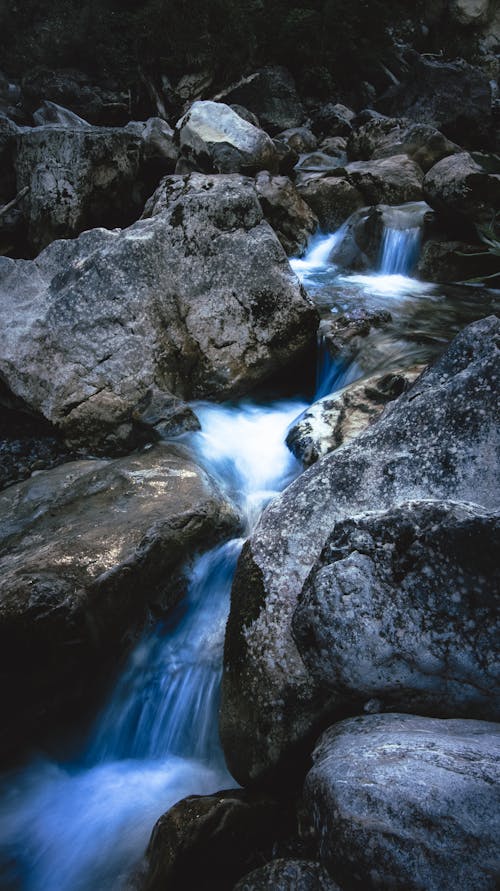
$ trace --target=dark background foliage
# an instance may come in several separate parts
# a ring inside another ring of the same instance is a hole
[[[414,23],[425,0],[298,0],[297,4],[276,0],[116,0],[0,0],[0,66],[13,75],[22,75],[38,64],[54,68],[77,67],[99,78],[118,79],[123,86],[135,82],[139,68],[153,75],[161,72],[174,79],[189,71],[209,70],[219,86],[253,68],[268,64],[282,64],[291,70],[303,88],[329,93],[337,86],[344,87],[354,79],[358,82],[371,77],[375,68],[390,55],[391,29],[407,17]],[[439,21],[434,30],[439,42]]]

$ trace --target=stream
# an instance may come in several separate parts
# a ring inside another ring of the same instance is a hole
[[[129,887],[130,874],[141,860],[156,820],[178,800],[193,793],[205,794],[236,786],[226,767],[218,735],[218,710],[224,632],[233,575],[244,539],[238,537],[195,558],[190,568],[187,595],[176,611],[138,642],[84,740],[64,761],[41,755],[2,779],[0,811],[0,888],[10,891],[116,891]],[[326,321],[355,307],[361,311],[390,312],[390,324],[370,332],[349,357],[332,359],[320,337],[315,399],[369,374],[432,361],[461,327],[491,310],[492,292],[475,288],[434,286],[411,278],[420,240],[420,229],[411,228],[384,232],[378,273],[345,275],[327,261],[342,232],[316,237],[305,257],[291,262]],[[290,424],[308,407],[306,401],[300,398],[269,402],[245,400],[229,405],[193,404],[201,423],[202,431],[183,435],[181,444],[214,476],[225,493],[237,503],[249,533],[268,502],[300,473],[301,468],[284,443]]]

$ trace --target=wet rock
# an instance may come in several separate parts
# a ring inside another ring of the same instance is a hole
[[[37,252],[58,237],[73,237],[83,230],[98,225],[110,227],[126,225],[139,215],[144,197],[137,183],[141,160],[141,140],[131,133],[118,129],[70,127],[66,125],[44,125],[24,131],[19,137],[15,162],[18,192],[27,186],[29,190],[23,202],[23,209],[28,222],[28,236],[31,247]]]
[[[347,144],[348,157],[352,160],[360,160],[379,159],[404,154],[417,163],[425,172],[443,158],[461,151],[460,147],[453,143],[437,129],[424,123],[412,124],[405,120],[394,120],[380,115],[371,119],[352,133]]]
[[[164,204],[152,202],[150,212],[156,214],[122,231],[90,230],[75,240],[53,242],[35,261],[15,261],[0,257],[1,323],[5,334],[0,347],[0,371],[11,391],[60,430],[67,443],[102,453],[121,454],[139,442],[159,436],[147,417],[152,397],[168,411],[178,405],[175,399],[222,397],[240,394],[271,374],[308,345],[317,326],[316,313],[292,273],[283,250],[271,227],[265,221],[253,186],[215,176],[210,180],[171,177]]]
[[[176,125],[182,157],[202,172],[253,174],[264,169],[277,172],[278,162],[276,148],[267,134],[241,118],[227,105],[221,102],[196,101]]]
[[[293,636],[306,667],[317,682],[334,715],[344,707],[359,711],[366,702],[377,701],[379,710],[411,711],[440,716],[458,716],[499,719],[500,715],[500,676],[498,658],[500,575],[493,556],[500,545],[500,518],[474,505],[416,500],[384,511],[339,522],[325,544],[303,588],[293,619]]]
[[[145,620],[149,609],[166,609],[179,597],[174,578],[184,560],[196,549],[229,535],[238,520],[204,471],[164,445],[149,450],[117,461],[85,460],[68,463],[8,488],[0,496],[0,563],[3,583],[0,599],[0,664],[3,746],[24,735],[88,693],[125,642],[127,635]]]
[[[396,155],[389,158],[364,162],[353,162],[346,166],[345,171],[349,182],[359,190],[363,196],[365,204],[399,204],[411,201],[418,201],[422,199],[422,191],[423,173],[418,164],[411,160],[405,155]]]
[[[332,232],[339,228],[348,218],[351,214],[365,203],[361,192],[343,177],[331,176],[316,178],[310,178],[305,182],[298,185],[297,189],[300,195],[318,218],[321,229],[326,232]]]
[[[496,888],[499,868],[497,839],[500,828],[500,734],[498,725],[486,722],[457,720],[436,720],[408,715],[389,714],[348,719],[329,729],[321,738],[314,754],[314,765],[306,780],[306,796],[318,830],[321,859],[346,886],[401,891],[451,891],[459,886],[480,891],[492,891]]]
[[[291,74],[284,68],[278,66],[264,68],[239,81],[214,97],[218,101],[230,104],[237,103],[247,108],[257,116],[262,127],[273,135],[290,128],[298,127],[304,122],[305,114]]]
[[[388,374],[376,375],[348,385],[341,390],[319,400],[304,412],[291,428],[287,436],[286,443],[293,453],[304,465],[309,466],[330,452],[354,439],[381,414],[386,404],[405,392],[426,366],[421,366],[414,369],[405,369],[402,373],[392,372]]]
[[[308,179],[328,175],[342,176],[345,172],[342,160],[338,155],[333,155],[320,151],[316,151],[301,156],[295,167],[295,172],[297,184],[305,183]]]
[[[389,90],[387,95],[377,103],[380,110],[390,115],[404,116],[415,122],[432,126],[443,132],[451,141],[469,148],[480,148],[491,141],[492,110],[491,105],[491,89],[488,77],[480,70],[463,61],[444,62],[435,58],[410,53],[408,60],[408,74],[399,85]]]
[[[239,881],[233,891],[340,891],[337,885],[333,882],[325,869],[314,861],[283,859],[274,860],[249,874]]]
[[[457,336],[438,362],[354,441],[317,462],[270,504],[241,554],[234,583],[226,640],[221,717],[222,740],[231,772],[241,782],[254,781],[266,775],[292,770],[306,753],[314,735],[332,719],[328,698],[305,666],[292,635],[293,616],[307,580],[336,525],[368,511],[388,512],[411,500],[457,501],[470,502],[480,515],[496,508],[498,485],[498,407],[495,393],[500,372],[499,351],[500,322],[493,316],[469,326]],[[462,705],[466,708],[468,688],[464,687]],[[481,654],[475,653],[481,674]],[[436,683],[442,683],[442,676],[437,672]]]
[[[464,152],[443,159],[431,168],[424,178],[423,188],[426,201],[446,218],[456,222],[457,217],[463,222],[471,223],[478,222],[490,223],[500,203],[500,172],[490,173],[468,153]]]
[[[240,877],[272,855],[273,846],[295,831],[293,812],[269,796],[245,790],[235,789],[208,796],[192,796],[181,801],[163,816],[155,825],[146,856],[146,873],[143,885],[144,891],[159,891],[169,886],[189,891],[194,888],[202,890],[231,889]]]

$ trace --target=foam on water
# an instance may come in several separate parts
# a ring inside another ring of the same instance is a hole
[[[231,584],[243,539],[234,539],[197,558],[191,571],[187,596],[174,615],[153,633],[146,635],[131,654],[111,696],[96,721],[81,755],[69,763],[55,763],[43,758],[4,778],[0,790],[0,887],[25,891],[119,891],[127,886],[129,874],[142,857],[155,821],[178,800],[190,794],[205,794],[236,785],[226,769],[218,734],[218,715],[223,644]],[[200,462],[217,476],[228,493],[236,495],[249,523],[253,522],[265,503],[298,473],[299,466],[284,444],[288,425],[306,406],[296,401],[260,407],[249,403],[232,407],[201,404],[197,408],[203,431],[187,436],[185,440]]]

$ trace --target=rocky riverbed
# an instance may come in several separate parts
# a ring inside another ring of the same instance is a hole
[[[500,879],[497,840],[500,828],[499,517],[500,242],[496,221],[500,200],[495,11],[486,4],[449,3],[454,28],[481,41],[476,64],[400,48],[398,75],[318,101],[281,66],[264,66],[231,83],[182,77],[175,88],[148,82],[149,101],[140,120],[125,92],[63,68],[53,77],[0,76],[0,567],[1,790],[0,819],[0,887],[6,891],[211,891],[326,891],[364,889],[494,891]]]

